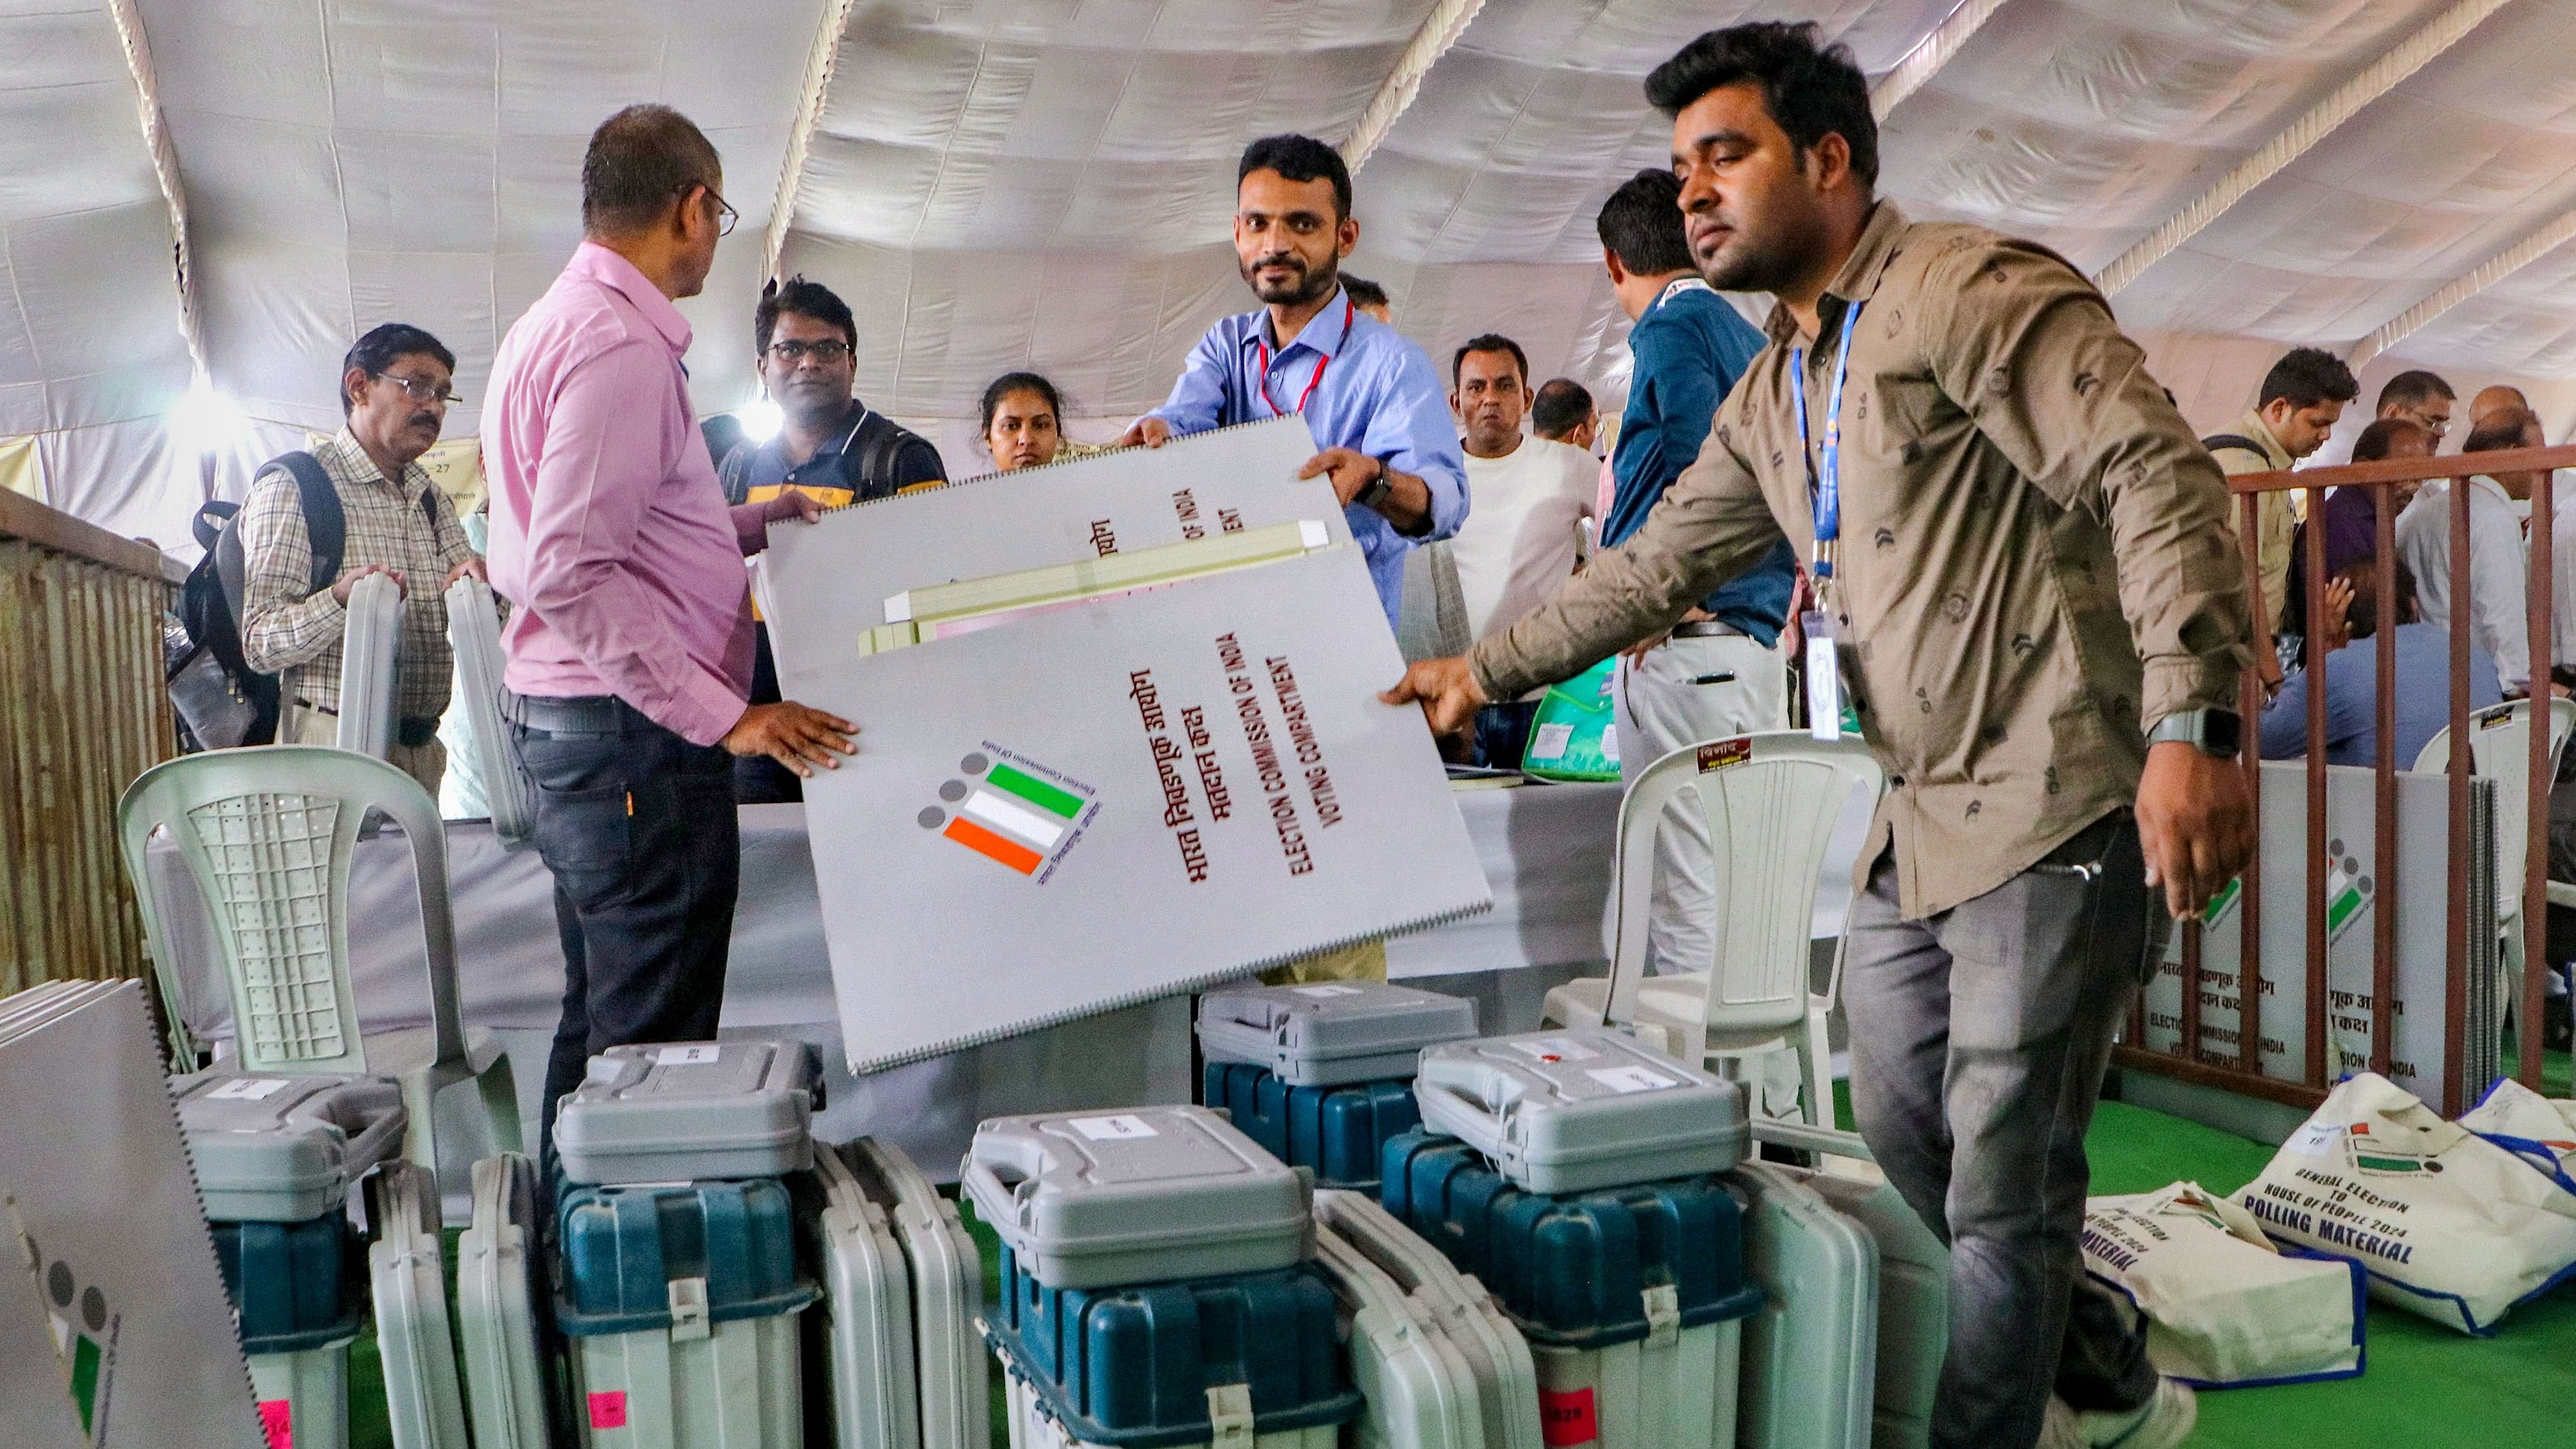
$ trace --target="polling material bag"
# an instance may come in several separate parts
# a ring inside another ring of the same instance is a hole
[[[2364,1370],[2367,1275],[2355,1259],[2271,1243],[2246,1208],[2188,1181],[2148,1194],[2089,1198],[2082,1241],[2086,1272],[2131,1302],[2148,1319],[2148,1352],[2158,1371],[2200,1387],[2254,1386],[2358,1376]]]
[[[2519,1156],[2570,1193],[2576,1193],[2576,1174],[2570,1171],[2569,1160],[2576,1157],[2576,1101],[2546,1099],[2510,1078],[2501,1079],[2480,1104],[2459,1119],[2459,1125]]]
[[[1617,660],[1615,656],[1547,690],[1534,717],[1522,764],[1523,773],[1545,779],[1572,781],[1615,781],[1621,777],[1612,698]]]
[[[2473,1335],[2488,1336],[2507,1309],[2556,1285],[2576,1263],[2576,1198],[2518,1155],[2458,1124],[2445,1122],[2413,1096],[2377,1074],[2364,1073],[2342,1082],[2238,1199],[2274,1239],[2358,1259],[2369,1275],[2373,1297]]]

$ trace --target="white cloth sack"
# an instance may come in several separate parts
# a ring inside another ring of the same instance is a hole
[[[2499,1082],[2478,1106],[2458,1120],[2460,1125],[2508,1150],[2551,1178],[2564,1190],[2576,1194],[2576,1174],[2570,1171],[2569,1160],[2576,1157],[2576,1101],[2547,1099],[2507,1077]]]
[[[2443,1121],[2413,1096],[2381,1076],[2363,1073],[2342,1083],[2238,1198],[2273,1238],[2359,1259],[2369,1274],[2374,1297],[2471,1334],[2487,1336],[2508,1308],[2553,1286],[2576,1264],[2576,1198],[2511,1152],[2460,1125]]]
[[[2366,1274],[2352,1258],[2274,1246],[2244,1207],[2184,1181],[2149,1194],[2089,1198],[2082,1240],[2085,1268],[2092,1277],[2130,1300],[2148,1319],[2148,1354],[2159,1371],[2200,1387],[2252,1386],[2356,1376],[2364,1368]]]

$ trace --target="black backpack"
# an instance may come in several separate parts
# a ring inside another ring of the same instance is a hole
[[[205,552],[181,587],[179,614],[189,646],[167,661],[166,678],[180,707],[181,723],[199,749],[272,743],[281,712],[280,679],[248,667],[241,642],[246,566],[239,526],[240,505],[213,499],[200,506],[191,530]],[[336,489],[317,458],[307,451],[293,451],[271,460],[255,472],[253,481],[281,468],[295,481],[311,544],[311,591],[329,589],[338,580],[345,545],[346,519]],[[211,699],[208,685],[218,681],[231,700]],[[435,525],[434,502],[425,502]]]

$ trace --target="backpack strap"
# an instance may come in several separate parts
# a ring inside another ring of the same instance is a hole
[[[345,550],[346,519],[336,488],[319,461],[310,451],[296,450],[281,455],[262,465],[259,474],[283,469],[296,483],[307,528],[311,555],[311,592],[321,592],[337,582]],[[434,527],[434,505],[424,499],[424,506],[430,509]]]
[[[2258,441],[2240,434],[2222,433],[2209,436],[2200,440],[2205,449],[2211,452],[2226,450],[2239,450],[2253,453],[2268,460],[2269,454]]]

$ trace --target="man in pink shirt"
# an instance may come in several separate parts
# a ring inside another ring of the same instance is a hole
[[[803,775],[852,751],[850,723],[792,702],[748,706],[753,632],[743,558],[764,548],[770,522],[816,515],[815,501],[792,490],[769,502],[729,510],[692,411],[682,359],[692,334],[671,301],[698,293],[734,213],[720,198],[721,162],[701,131],[669,107],[638,105],[609,118],[592,136],[583,166],[584,241],[552,288],[513,326],[498,352],[481,436],[491,491],[489,570],[494,588],[516,605],[504,634],[512,739],[539,792],[534,841],[553,876],[567,987],[545,1082],[544,1134],[549,1143],[556,1102],[581,1082],[588,1057],[611,1045],[715,1037],[740,866],[730,758],[767,755]]]

